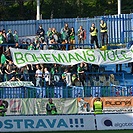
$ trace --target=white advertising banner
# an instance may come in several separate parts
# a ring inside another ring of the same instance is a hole
[[[8,106],[7,110],[6,115],[42,115],[46,114],[46,106],[48,102],[48,99],[46,98],[17,98],[19,99],[15,98],[17,99],[4,99],[8,102]],[[53,98],[53,102],[55,105],[57,109],[57,113],[60,114],[75,114],[79,113],[77,112],[78,108],[77,103],[77,99],[71,98],[69,99],[68,97],[67,99],[63,98]]]
[[[5,81],[7,82],[2,82],[0,83],[0,87],[14,87],[27,86],[34,86],[34,84],[30,81]]]
[[[1,117],[0,122],[0,132],[12,132],[35,131],[58,131],[81,130],[95,130],[95,126],[94,117],[93,115],[57,115],[55,116],[13,116]]]
[[[19,67],[25,66],[26,64],[30,64],[49,63],[54,63],[66,65],[72,65],[77,64],[83,62],[100,65],[101,64],[121,64],[131,62],[133,62],[133,47],[132,47],[129,49],[125,48],[121,49],[108,50],[102,51],[99,49],[79,49],[66,51],[56,50],[29,50],[10,48],[10,49],[14,64],[18,66]]]
[[[113,130],[117,129],[115,130],[120,129],[133,129],[133,113],[129,113],[125,114],[112,114],[96,115],[97,130]]]

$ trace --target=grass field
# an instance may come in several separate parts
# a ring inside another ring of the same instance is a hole
[[[50,132],[52,131],[47,132],[49,131],[41,132],[27,132],[30,133],[133,133],[133,130],[101,130],[97,131],[99,130],[94,131],[90,130],[92,131],[54,131]],[[25,132],[14,132],[17,133],[27,133]],[[1,133],[2,133],[2,132],[1,131]]]

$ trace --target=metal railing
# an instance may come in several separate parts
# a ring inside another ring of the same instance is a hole
[[[131,86],[92,86],[94,87],[88,86],[83,87],[71,86],[53,86],[41,87],[43,88],[38,87],[34,87],[30,86],[26,87],[1,87],[0,90],[0,98],[4,99],[9,98],[68,98],[85,97],[109,97],[126,96],[133,96],[133,85],[129,85]]]
[[[65,23],[68,23],[70,28],[73,27],[75,28],[75,32],[76,34],[80,25],[85,29],[86,33],[86,37],[85,44],[91,43],[90,42],[90,37],[89,28],[90,28],[92,23],[95,23],[96,27],[98,30],[99,31],[98,36],[99,43],[101,42],[100,31],[100,20],[103,19],[104,19],[107,24],[108,30],[108,44],[125,43],[132,40],[133,38],[133,36],[131,32],[129,31],[132,29],[133,23],[132,25],[133,15],[131,14],[120,14],[122,15],[117,15],[101,16],[94,18],[72,18],[58,19],[40,20],[34,20],[16,21],[1,21],[0,24],[0,28],[1,30],[4,29],[7,31],[8,29],[12,29],[12,31],[17,30],[18,32],[19,37],[23,37],[27,38],[29,36],[35,36],[39,25],[42,24],[43,27],[46,33],[49,27],[50,28],[55,27],[58,32],[60,32]],[[76,38],[76,44],[78,41],[77,36],[75,36]],[[126,34],[125,32],[126,30]]]

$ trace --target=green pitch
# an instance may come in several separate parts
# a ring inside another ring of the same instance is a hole
[[[99,130],[95,131],[91,131],[93,130],[89,131],[54,131],[50,132],[52,131],[47,132],[49,131],[41,132],[27,132],[30,133],[133,133],[133,130],[103,130],[97,131]],[[14,132],[17,133],[28,133],[26,132]],[[2,132],[1,131],[1,133],[2,133]]]
[[[99,130],[95,131],[74,131],[68,132],[67,130],[67,133],[133,133],[133,130],[103,130],[97,131]],[[57,132],[60,133],[65,133],[63,132]],[[55,131],[54,133],[56,133]],[[46,133],[46,132],[45,131],[45,133]]]

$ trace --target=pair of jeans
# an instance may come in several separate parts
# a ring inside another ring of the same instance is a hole
[[[36,80],[36,87],[42,87],[42,78],[41,77],[37,77]]]

